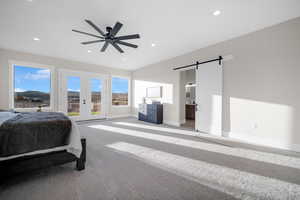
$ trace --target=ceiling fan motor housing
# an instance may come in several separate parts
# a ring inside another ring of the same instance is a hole
[[[108,39],[112,37],[109,37],[111,33],[112,29],[112,27],[108,27],[110,26],[106,27],[106,31],[107,31],[106,35],[106,39],[107,37]]]

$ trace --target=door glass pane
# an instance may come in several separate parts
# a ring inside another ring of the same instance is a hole
[[[102,84],[100,79],[91,79],[90,83],[91,91],[91,114],[93,115],[97,115],[101,114],[101,100]]]
[[[68,115],[71,116],[79,116],[80,114],[80,78],[78,77],[68,77],[67,80],[67,88],[68,92],[67,99],[68,103],[67,107]]]

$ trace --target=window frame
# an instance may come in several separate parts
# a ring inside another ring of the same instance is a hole
[[[14,105],[14,91],[15,87],[14,82],[15,82],[14,78],[14,72],[15,68],[14,67],[15,65],[20,66],[31,68],[46,69],[50,70],[50,106],[48,107],[43,107],[43,110],[52,111],[54,111],[55,107],[55,67],[53,66],[41,64],[33,63],[29,62],[17,61],[10,60],[9,63],[9,108],[11,109],[18,110],[31,111],[35,111],[39,108],[38,107],[28,108],[15,108]]]
[[[130,107],[131,105],[131,78],[128,76],[112,75],[111,76],[110,84],[111,82],[110,94],[110,98],[111,106],[114,107],[118,108],[123,107]],[[112,98],[113,90],[112,92],[113,78],[117,78],[126,79],[128,80],[128,104],[126,105],[113,105]]]

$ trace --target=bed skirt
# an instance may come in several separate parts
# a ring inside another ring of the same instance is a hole
[[[86,154],[86,138],[81,139],[82,150],[80,158],[78,158],[74,155],[66,151],[67,150],[62,151],[52,152],[21,157],[16,158],[8,160],[0,161],[0,182],[5,181],[5,178],[30,171],[47,168],[49,167],[63,164],[76,161],[76,170],[85,170]]]

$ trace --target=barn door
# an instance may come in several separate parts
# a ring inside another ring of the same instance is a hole
[[[196,105],[197,103],[196,110],[195,127],[197,131],[201,132],[215,135],[222,136],[222,99],[223,77],[223,73],[222,64],[218,62],[211,62],[209,63],[198,65],[198,69],[196,69]]]

